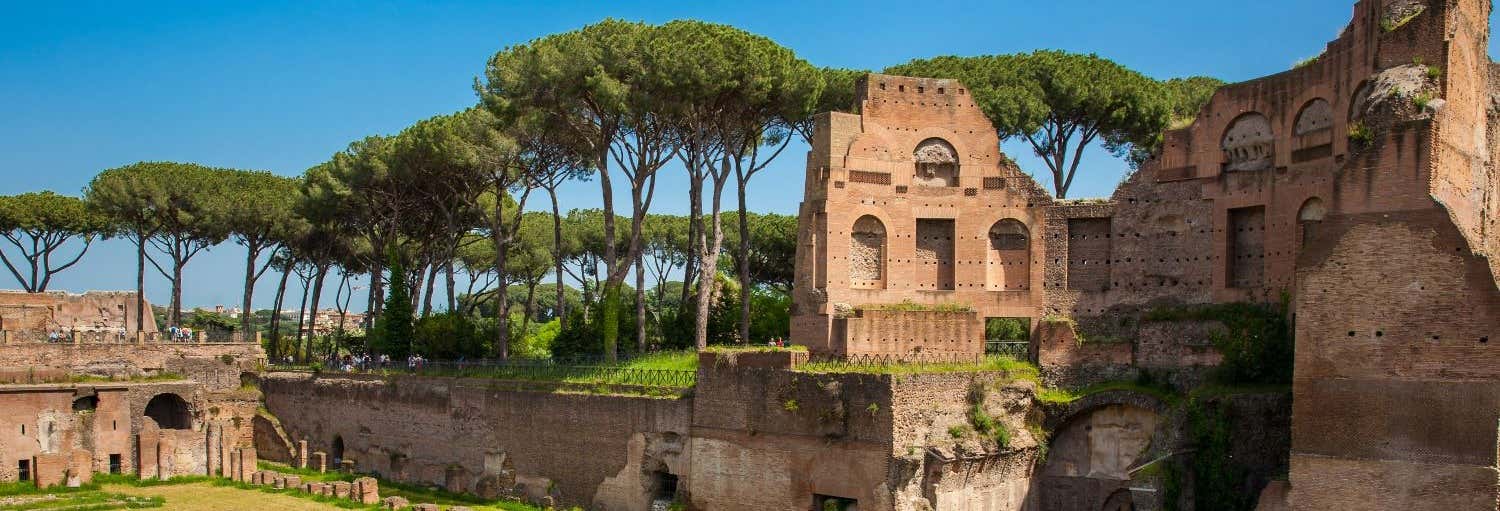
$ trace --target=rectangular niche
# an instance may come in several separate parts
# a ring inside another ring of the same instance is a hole
[[[1226,260],[1228,288],[1256,288],[1262,286],[1264,281],[1264,248],[1265,214],[1264,206],[1229,209]]]
[[[952,219],[918,219],[916,223],[916,244],[913,281],[917,289],[934,290],[955,290],[954,267],[955,248],[954,235],[956,222]]]
[[[1107,218],[1074,218],[1068,220],[1068,250],[1067,287],[1074,290],[1085,291],[1102,291],[1108,289],[1111,276],[1109,262],[1111,255],[1111,239],[1112,219]]]

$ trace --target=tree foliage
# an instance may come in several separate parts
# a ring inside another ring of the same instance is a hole
[[[81,199],[45,191],[9,196],[0,196],[0,234],[15,250],[18,261],[14,261],[4,250],[0,250],[0,259],[26,292],[45,292],[53,277],[78,263],[96,238],[111,234],[111,227],[107,218],[92,209]],[[71,241],[77,250],[66,254],[58,252]]]
[[[1097,140],[1117,147],[1129,144],[1148,145],[1158,136],[1169,120],[1172,106],[1158,82],[1109,60],[1092,54],[1085,55],[1051,50],[1043,50],[1027,54],[999,55],[972,57],[940,57],[915,61],[886,69],[888,73],[925,77],[958,79],[967,86],[974,101],[988,116],[1002,139],[1019,138],[1027,141],[1051,171],[1056,196],[1066,198],[1086,147]]]

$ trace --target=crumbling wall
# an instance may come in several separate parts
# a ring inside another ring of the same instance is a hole
[[[73,294],[57,291],[38,293],[27,293],[19,291],[0,291],[0,330],[20,332],[81,331],[86,332],[123,333],[122,338],[133,339],[138,329],[135,320],[137,308],[136,294],[132,292],[111,292],[91,291],[81,294]],[[157,331],[154,321],[147,321],[143,332],[152,333]],[[147,305],[146,318],[151,318],[149,302]]]
[[[60,370],[72,375],[124,379],[165,374],[175,374],[200,383],[213,390],[234,389],[240,387],[242,373],[255,371],[264,362],[265,356],[261,346],[255,343],[182,343],[149,342],[140,344],[46,343],[0,344],[0,370]]]
[[[492,498],[501,495],[609,509],[638,509],[650,491],[650,475],[655,472],[684,475],[690,400],[524,391],[509,389],[492,380],[271,373],[261,379],[267,409],[278,418],[292,441],[307,441],[310,450],[330,453],[335,437],[343,441],[345,458],[355,460],[357,469],[399,481],[426,483]]]

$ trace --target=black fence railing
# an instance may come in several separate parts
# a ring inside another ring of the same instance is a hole
[[[985,346],[985,350],[986,354],[995,355],[1007,355],[1020,360],[1028,360],[1030,352],[1030,343],[1027,341],[986,341]]]
[[[681,389],[692,387],[696,382],[696,372],[689,370],[649,369],[581,360],[559,360],[544,359],[503,361],[493,360],[455,361],[430,361],[422,360],[381,363],[339,363],[311,365],[271,365],[271,370],[287,370],[387,374],[393,373],[418,375],[568,383],[636,386]]]

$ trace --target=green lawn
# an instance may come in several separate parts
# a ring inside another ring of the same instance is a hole
[[[0,483],[0,511],[108,511],[138,509],[157,509],[163,511],[256,511],[268,509],[300,511],[379,510],[379,505],[365,505],[349,500],[306,494],[293,489],[275,489],[269,486],[254,486],[221,478],[181,477],[165,481],[140,481],[131,476],[99,475],[93,483],[77,488],[60,488],[38,489],[27,483]],[[381,481],[381,497],[400,496],[413,503],[434,503],[443,507],[464,506],[477,511],[543,511],[539,508],[518,502],[487,500],[472,496],[451,493],[437,489]],[[284,465],[262,462],[261,468],[301,476],[307,481],[352,480],[357,476],[292,469]]]

